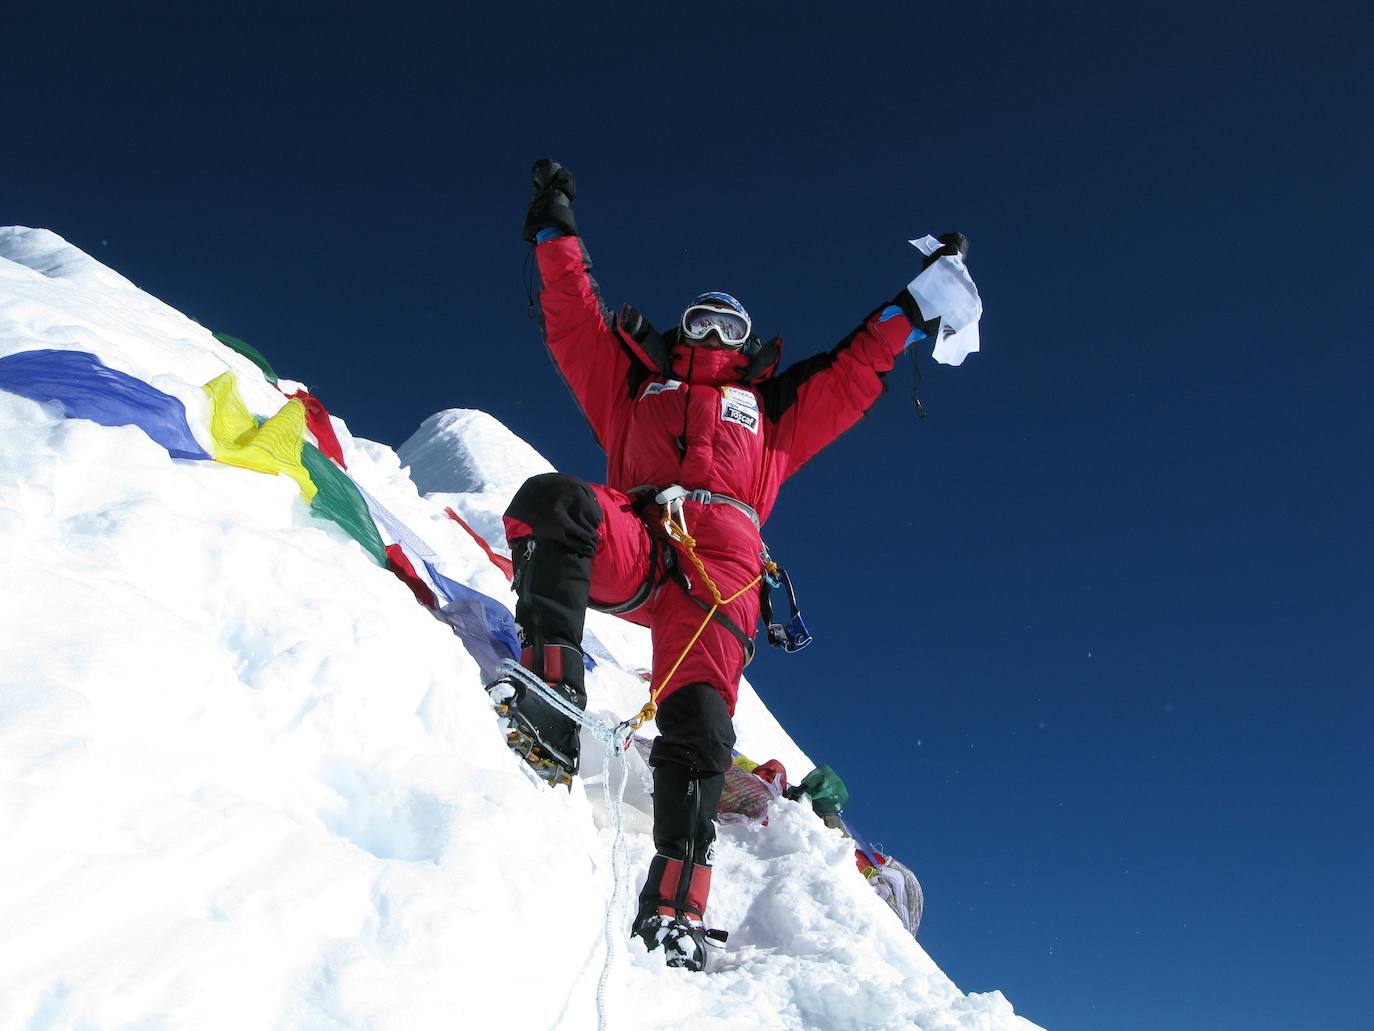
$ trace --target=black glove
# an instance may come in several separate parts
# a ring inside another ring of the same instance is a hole
[[[923,270],[940,257],[949,256],[956,256],[966,259],[969,251],[969,241],[962,233],[955,232],[942,234],[936,238],[943,246],[930,255],[925,257],[923,264]]]
[[[923,258],[922,272],[942,256],[957,256],[966,259],[969,251],[969,240],[961,233],[954,232],[942,234],[936,238],[943,246]],[[902,309],[914,326],[922,330],[928,336],[933,336],[939,321],[939,317],[927,319],[908,289],[904,287],[892,302]]]
[[[535,162],[531,171],[533,188],[522,236],[527,242],[534,243],[538,232],[544,229],[556,229],[568,235],[578,235],[571,203],[575,198],[575,181],[572,173],[557,162],[544,158]]]

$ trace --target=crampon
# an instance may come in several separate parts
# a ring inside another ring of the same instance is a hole
[[[577,723],[545,696],[545,692],[553,693],[570,706],[577,705],[562,684],[548,685],[538,680],[532,673],[512,663],[502,670],[501,676],[486,688],[498,717],[498,724],[510,748],[523,759],[540,779],[552,785],[569,785],[578,771],[580,747]]]

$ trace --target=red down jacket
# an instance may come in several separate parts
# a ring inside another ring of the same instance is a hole
[[[800,362],[775,376],[782,344],[775,338],[752,359],[734,351],[681,346],[674,329],[661,338],[637,339],[602,303],[581,238],[566,236],[536,245],[543,325],[547,347],[607,456],[607,490],[594,486],[607,518],[602,531],[609,545],[593,564],[592,598],[605,605],[631,594],[632,581],[645,579],[634,567],[643,552],[642,542],[626,543],[630,491],[648,485],[704,489],[742,501],[767,520],[782,483],[831,441],[855,424],[883,392],[881,375],[891,370],[914,332],[911,322],[895,308],[877,310],[833,349]],[[758,530],[744,513],[730,506],[687,503],[685,518],[708,570],[727,597],[760,572],[762,547]],[[656,686],[700,624],[703,611],[675,586],[668,586],[629,618],[653,627]],[[685,683],[707,681],[725,696],[732,713],[745,654],[738,640],[713,626],[692,650],[664,694]],[[759,595],[752,590],[725,610],[725,615],[750,635],[758,619]],[[711,598],[683,558],[695,594],[709,606]]]

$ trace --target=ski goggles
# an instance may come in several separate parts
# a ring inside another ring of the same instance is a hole
[[[684,337],[694,341],[703,340],[714,331],[724,347],[735,350],[741,350],[750,338],[751,324],[747,315],[716,303],[697,303],[686,309],[681,320],[681,330]]]

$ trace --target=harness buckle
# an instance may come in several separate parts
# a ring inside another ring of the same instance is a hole
[[[685,535],[690,536],[685,520],[684,501],[693,495],[680,485],[675,484],[660,491],[655,497],[655,501],[662,506],[666,517],[676,523]]]

